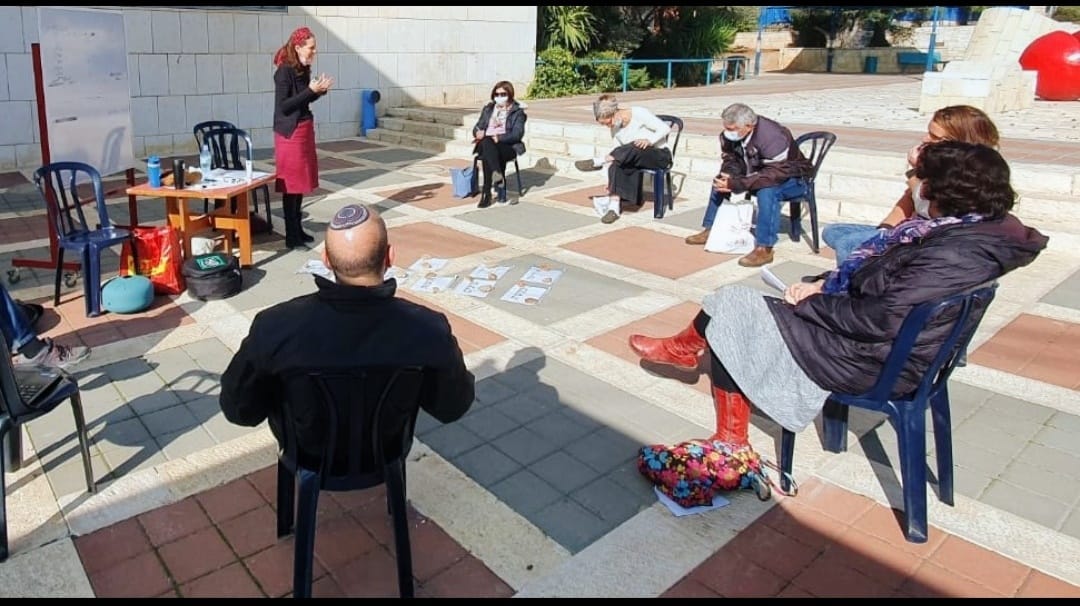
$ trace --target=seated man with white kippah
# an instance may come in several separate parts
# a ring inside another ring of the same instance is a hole
[[[284,434],[279,416],[285,391],[283,377],[298,369],[346,370],[366,366],[423,366],[432,370],[430,384],[424,385],[423,409],[444,424],[464,416],[474,400],[474,378],[464,365],[463,355],[445,315],[418,304],[396,297],[396,280],[383,278],[394,256],[384,221],[371,207],[351,203],[335,213],[326,233],[323,261],[334,272],[334,281],[318,276],[314,277],[318,290],[269,307],[256,314],[249,331],[221,379],[220,405],[227,419],[239,425],[254,426],[269,418],[270,427],[280,444]],[[292,408],[301,427],[311,427],[316,411]],[[304,435],[300,435],[300,452],[317,457],[321,452],[321,443],[304,443]]]

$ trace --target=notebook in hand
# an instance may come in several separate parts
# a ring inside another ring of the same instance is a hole
[[[48,367],[41,366],[37,367],[14,367],[14,375],[19,394],[25,404],[32,408],[38,403],[38,399],[43,395],[48,393],[62,378],[62,374],[58,371]]]

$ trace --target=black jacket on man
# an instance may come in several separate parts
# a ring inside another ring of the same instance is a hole
[[[848,294],[813,295],[792,306],[775,297],[767,297],[771,310],[787,345],[800,366],[812,380],[824,389],[851,394],[864,393],[874,385],[903,322],[914,307],[927,301],[940,299],[987,283],[1014,269],[1030,264],[1047,244],[1047,237],[1009,214],[1000,220],[942,226],[932,231],[919,243],[894,246],[879,257],[871,257],[852,275]],[[918,339],[907,364],[901,373],[895,395],[908,393],[915,388],[945,339],[953,317],[943,313],[931,322]],[[972,320],[980,320],[985,309],[973,310]]]
[[[519,157],[527,151],[523,141],[527,117],[523,107],[515,100],[509,108],[506,124],[506,133],[499,136],[499,143],[510,145]],[[495,107],[493,100],[485,105],[476,124],[473,129],[473,134],[477,130],[486,131]]]
[[[759,116],[757,123],[749,137],[739,141],[730,141],[721,135],[721,172],[730,175],[729,183],[734,193],[755,192],[763,188],[779,186],[790,178],[809,177],[812,166],[796,145],[789,129],[770,119]]]
[[[275,89],[273,131],[287,138],[291,137],[301,119],[306,119],[314,118],[309,105],[319,98],[323,93],[317,93],[310,89],[311,74],[310,67],[298,71],[293,67],[283,63],[276,70],[274,74]]]
[[[391,279],[376,287],[348,286],[316,276],[317,292],[292,299],[263,310],[255,316],[249,332],[222,377],[219,401],[224,415],[231,423],[252,427],[267,419],[279,443],[282,437],[279,414],[285,390],[282,377],[291,371],[301,369],[346,369],[369,365],[420,365],[433,369],[430,383],[424,386],[422,409],[441,422],[451,422],[463,416],[474,401],[474,377],[465,366],[462,353],[445,315],[409,301],[395,297],[396,281]],[[314,456],[321,454],[322,444],[313,441],[320,428],[315,428],[306,441],[303,432],[299,438],[301,452]],[[291,404],[299,427],[310,427],[314,412]]]

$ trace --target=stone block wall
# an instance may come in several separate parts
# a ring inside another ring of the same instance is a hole
[[[315,70],[335,76],[336,84],[327,97],[312,105],[320,140],[359,134],[361,89],[380,90],[379,113],[392,106],[438,104],[474,104],[487,99],[494,82],[506,78],[522,93],[533,78],[535,67],[535,37],[537,10],[536,6],[465,7],[369,6],[288,6],[286,12],[210,9],[118,8],[124,15],[136,156],[194,152],[193,124],[213,118],[231,121],[251,132],[257,147],[272,146],[272,55],[294,28],[305,25],[311,28],[319,41]],[[30,45],[38,41],[35,6],[0,7],[0,122],[0,169],[36,168],[41,162]]]

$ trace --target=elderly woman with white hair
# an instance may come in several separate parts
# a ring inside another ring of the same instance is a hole
[[[601,219],[605,224],[614,222],[621,215],[621,205],[624,201],[637,206],[641,203],[641,169],[659,169],[670,168],[672,164],[672,153],[667,147],[670,126],[647,109],[637,106],[621,108],[614,94],[602,94],[593,105],[594,117],[599,124],[609,127],[617,146],[603,159],[579,161],[576,165],[579,170],[596,170],[608,165],[608,181],[607,190],[609,202]]]

